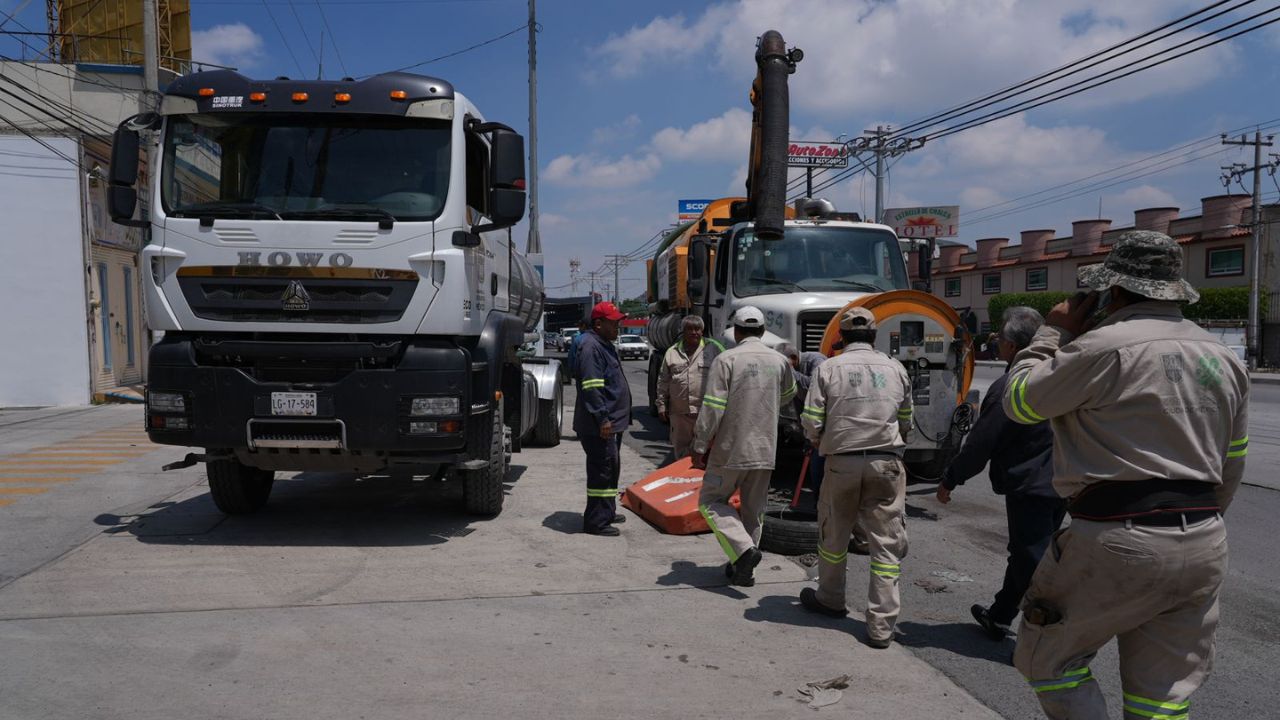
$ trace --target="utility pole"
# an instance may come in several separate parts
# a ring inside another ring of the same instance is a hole
[[[1262,162],[1262,148],[1272,146],[1273,136],[1269,135],[1264,142],[1260,132],[1255,132],[1253,140],[1248,140],[1246,135],[1242,134],[1239,140],[1228,140],[1225,133],[1222,137],[1222,144],[1242,146],[1252,145],[1254,149],[1254,162],[1252,167],[1237,171],[1233,169],[1223,180],[1229,184],[1231,177],[1241,177],[1244,172],[1252,171],[1253,177],[1251,234],[1252,240],[1251,275],[1248,314],[1247,355],[1249,370],[1257,370],[1260,354],[1260,278],[1262,230],[1261,172],[1265,167]]]
[[[620,302],[619,292],[620,282],[620,269],[626,262],[626,256],[614,254],[606,256],[613,268],[614,276],[614,280],[613,289],[614,287],[613,301],[616,303]]]
[[[872,222],[882,222],[884,209],[885,180],[887,176],[887,160],[904,154],[912,150],[918,149],[925,144],[926,138],[892,137],[891,127],[879,125],[873,130],[866,130],[863,136],[850,140],[846,145],[851,155],[866,152],[874,154],[875,159],[873,170],[875,181],[875,215]]]
[[[537,171],[538,167],[537,152],[537,88],[536,65],[536,37],[537,33],[536,10],[536,0],[528,0],[528,30],[529,112],[529,167],[527,173],[529,181],[529,229],[526,253],[532,255],[539,255],[538,267],[541,273],[541,246],[538,222],[538,192]]]
[[[143,63],[144,89],[140,96],[140,112],[147,112],[156,109],[155,97],[158,92],[159,84],[158,72],[159,68],[159,53],[156,0],[142,0],[143,48]]]

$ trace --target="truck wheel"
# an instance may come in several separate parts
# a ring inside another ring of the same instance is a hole
[[[815,512],[799,509],[791,509],[785,506],[771,508],[765,511],[760,544],[760,548],[767,551],[785,555],[801,555],[816,552],[819,536]]]
[[[464,471],[464,501],[465,509],[469,514],[492,517],[501,513],[504,497],[504,482],[506,470],[506,454],[505,427],[503,423],[502,401],[491,410],[492,422],[492,429],[486,467],[478,470]]]
[[[552,399],[539,400],[539,408],[537,420],[534,429],[534,439],[538,445],[545,447],[554,447],[560,445],[563,414],[563,400],[562,389],[557,386]]]
[[[219,510],[229,515],[248,514],[258,511],[266,504],[273,486],[274,475],[272,471],[262,470],[245,465],[233,458],[207,461],[206,466],[207,476],[212,499]]]

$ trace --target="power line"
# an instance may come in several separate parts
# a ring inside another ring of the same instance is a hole
[[[1175,34],[1179,33],[1256,1],[1246,0],[1240,4],[1199,20],[1192,24],[1130,48],[1112,57],[1101,57],[1118,49],[1186,21],[1231,1],[1220,0],[1205,7],[1185,15],[1155,28],[1094,53],[967,103],[910,123],[899,128],[899,133],[906,133],[914,130],[939,124],[949,119],[974,112],[980,109],[1032,90],[1045,84],[1058,81],[1101,63],[1112,60]],[[1083,64],[1096,59],[1092,64]]]
[[[935,140],[1076,95],[1218,44],[1277,22],[1279,18],[1255,25],[1144,66],[1139,64],[1193,44],[1277,10],[1278,6],[1215,29],[1194,39],[1131,61],[1113,69],[1104,71],[1056,89],[975,118],[961,121],[927,136],[927,140]],[[939,119],[967,115],[1038,87],[1029,85],[1041,79],[1055,75],[1159,32],[1224,4],[1227,0],[1220,1],[1106,49],[973,101],[911,123],[899,129],[898,134],[940,123]],[[1232,7],[1107,59],[1112,59],[1235,10],[1255,0],[1247,0]],[[824,189],[859,172],[862,168],[851,168],[838,173],[814,190]],[[1086,65],[1054,79],[1059,80],[1093,65]],[[1112,77],[1106,77],[1130,68],[1134,69]]]
[[[308,32],[303,24],[295,4],[293,0],[288,0],[288,5],[303,36],[308,48],[319,66],[320,59],[315,47],[312,43]]]
[[[292,50],[282,29],[271,10],[270,6],[265,0],[261,0],[261,4],[266,11],[271,21],[280,37],[285,48],[292,59],[299,73],[300,77],[305,77],[306,74],[293,51]]]
[[[528,22],[507,32],[459,50],[446,54],[396,69],[390,72],[401,72],[419,67],[457,56],[502,40],[528,28]],[[369,77],[371,75],[363,75],[361,79]]]
[[[1138,67],[1116,76],[1087,85],[1080,85],[1116,72],[1190,44],[1186,43],[1158,52],[1125,65],[1093,76],[1075,84],[1023,101],[1003,110],[993,112],[948,128],[928,136],[929,140],[935,140],[1013,115],[1022,113],[1049,103],[1061,100],[1159,66],[1174,60],[1212,47],[1245,34],[1258,30],[1280,21],[1278,17],[1217,39],[1207,44],[1192,48],[1158,61]],[[1220,29],[1227,29],[1280,9],[1278,5]],[[1206,34],[1190,42],[1197,42],[1213,36],[1213,32]]]
[[[320,1],[314,0],[322,21],[323,26],[330,37],[330,42],[335,52],[344,76],[348,76],[349,74],[342,56],[338,43],[336,34],[334,34],[328,23],[327,16]]]

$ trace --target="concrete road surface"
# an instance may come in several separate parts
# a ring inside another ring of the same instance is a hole
[[[359,477],[326,473],[281,474],[268,508],[255,516],[226,518],[213,507],[199,468],[159,474],[159,465],[182,457],[183,449],[153,446],[140,434],[140,407],[106,407],[74,412],[0,412],[0,573],[0,718],[7,720],[227,718],[794,718],[820,713],[845,718],[996,718],[996,714],[903,647],[874,651],[861,643],[862,622],[815,619],[794,602],[806,570],[787,559],[768,555],[752,589],[725,587],[722,552],[709,536],[666,537],[632,515],[617,539],[579,534],[584,496],[581,448],[573,440],[515,455],[503,515],[484,522],[460,514],[456,488],[410,475]],[[840,703],[817,712],[799,701],[798,686],[847,674],[852,677]],[[623,483],[639,479],[654,467],[628,447],[623,448]]]
[[[902,644],[1006,718],[1022,720],[1042,716],[1033,695],[1017,671],[1009,665],[1014,645],[1013,638],[997,644],[980,635],[968,611],[973,603],[989,604],[1002,581],[1007,537],[1003,500],[993,494],[985,473],[957,489],[950,504],[943,507],[933,496],[934,486],[910,485],[907,509],[911,554],[903,563],[902,583],[903,611],[900,627]],[[1211,678],[1191,702],[1196,720],[1233,720],[1280,717],[1280,685],[1276,681],[1280,658],[1280,570],[1276,518],[1280,516],[1280,394],[1280,385],[1256,383],[1251,390],[1250,443],[1245,482],[1226,518],[1231,548],[1230,570],[1222,598],[1216,667]],[[627,441],[647,458],[661,463],[667,451],[664,428],[641,412],[643,428]],[[1114,643],[1092,663],[1093,672],[1108,695],[1113,717],[1118,717],[1120,688]],[[641,363],[627,363],[637,407],[647,405],[645,369]],[[851,600],[866,596],[865,566],[852,556],[848,594]],[[978,367],[973,387],[983,391],[1003,371],[999,367]]]

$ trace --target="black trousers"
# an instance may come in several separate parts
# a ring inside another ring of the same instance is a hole
[[[583,532],[596,532],[608,526],[616,515],[616,500],[620,470],[619,452],[623,436],[619,433],[607,439],[596,436],[580,436],[580,441],[586,454],[587,498],[586,507],[583,514]]]
[[[1052,535],[1060,528],[1066,513],[1066,503],[1064,499],[1033,496],[1007,495],[1005,499],[1008,528],[1008,560],[1002,588],[997,593],[989,612],[993,620],[1002,624],[1010,624],[1017,615],[1023,597],[1030,584],[1033,575],[1050,542]]]

